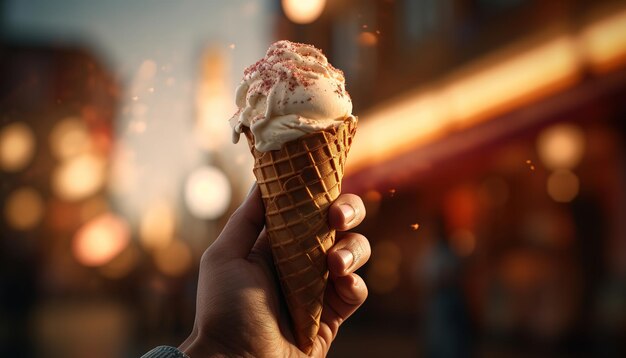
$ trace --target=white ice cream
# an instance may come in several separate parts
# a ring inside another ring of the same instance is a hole
[[[260,151],[267,151],[280,149],[282,145],[303,135],[337,126],[347,120],[357,120],[352,114],[352,103],[349,95],[345,89],[345,80],[342,72],[331,65],[320,50],[310,45],[295,43],[283,40],[270,45],[265,57],[244,71],[244,77],[236,92],[236,103],[240,110],[229,120],[233,131],[233,142],[237,143],[244,126],[249,127],[255,139],[255,148]]]

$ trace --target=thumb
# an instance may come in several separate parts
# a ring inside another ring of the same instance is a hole
[[[261,197],[260,190],[256,182],[244,201],[229,219],[221,233],[213,244],[211,248],[219,257],[226,258],[244,258],[248,256],[265,224],[265,210]]]

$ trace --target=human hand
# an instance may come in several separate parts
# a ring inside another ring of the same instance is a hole
[[[192,333],[178,348],[192,358],[229,356],[277,357],[306,356],[297,346],[291,329],[289,316],[274,268],[269,243],[264,229],[264,209],[259,189],[256,184],[243,204],[236,210],[217,239],[203,254],[200,265],[194,327]],[[329,225],[338,231],[335,244],[328,252],[329,283],[326,290],[318,335],[313,345],[311,356],[322,357],[326,355],[342,323],[363,304],[368,293],[365,283],[354,271],[367,262],[371,253],[369,243],[365,237],[357,233],[343,232],[356,226],[365,218],[365,209],[360,197],[350,194],[343,194],[329,207]]]

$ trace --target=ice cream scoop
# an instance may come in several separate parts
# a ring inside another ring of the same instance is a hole
[[[254,136],[256,150],[263,152],[280,149],[285,143],[309,133],[316,132],[338,126],[347,120],[357,120],[352,115],[352,102],[346,90],[343,72],[333,67],[321,51],[313,46],[282,40],[271,45],[263,58],[245,70],[243,79],[236,92],[236,103],[239,109],[229,121],[233,130],[233,142],[237,143],[244,127],[248,127]]]

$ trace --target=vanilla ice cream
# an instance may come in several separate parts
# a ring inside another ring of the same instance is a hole
[[[345,88],[345,81],[343,73],[331,65],[320,50],[310,45],[283,40],[272,44],[263,58],[245,70],[243,79],[236,92],[236,103],[239,109],[229,121],[233,130],[233,142],[237,143],[244,127],[249,127],[254,136],[256,149],[263,152],[280,149],[283,144],[306,134],[337,126],[347,120],[356,121],[356,117],[352,116],[352,102]]]

